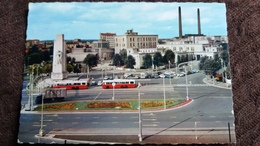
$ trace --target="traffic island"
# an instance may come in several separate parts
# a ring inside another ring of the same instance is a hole
[[[43,107],[43,111],[46,112],[102,112],[106,111],[111,112],[137,112],[138,110],[139,101],[137,100],[116,100],[114,101],[85,101],[65,102],[58,103],[44,104]],[[192,99],[187,100],[185,99],[179,99],[173,100],[175,99],[167,100],[166,100],[165,104],[164,101],[160,99],[146,99],[141,101],[141,105],[142,111],[155,111],[171,109],[180,107],[188,104],[193,101],[192,100]],[[41,111],[41,104],[34,109],[34,111]],[[166,109],[164,109],[164,106],[166,106]]]

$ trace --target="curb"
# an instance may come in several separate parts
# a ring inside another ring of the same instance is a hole
[[[87,112],[83,111],[79,112],[75,111],[65,112],[56,112],[58,111],[50,112],[43,112],[43,114],[71,114],[71,113],[76,114],[90,114],[94,113],[92,114],[103,113],[136,113],[140,112],[138,110],[132,111],[106,111],[102,110],[98,111],[92,110],[94,111],[85,111]],[[163,109],[151,110],[143,111],[142,109],[142,113],[149,113],[154,112],[152,113],[163,112],[168,111],[180,108],[188,105],[192,102],[193,102],[193,99],[187,99],[189,100],[184,100],[186,101],[182,103],[174,106],[167,109]],[[21,112],[21,114],[41,114],[41,112],[31,111],[25,111],[24,108]]]
[[[204,78],[203,81],[204,83],[209,85],[212,86],[219,88],[227,89],[231,90],[233,88],[229,87],[225,87],[219,86],[212,84],[208,83],[206,80],[206,78]]]

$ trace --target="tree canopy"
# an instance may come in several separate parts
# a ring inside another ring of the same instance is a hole
[[[127,63],[126,62],[128,58],[126,57],[128,57],[127,54],[127,50],[125,49],[121,49],[123,50],[120,50],[119,54],[121,57],[122,62],[123,60],[123,65]],[[122,64],[122,63],[121,62],[121,64]]]
[[[116,53],[113,58],[113,65],[116,66],[120,66],[124,65],[124,64],[123,60],[122,60],[120,55],[117,53]]]
[[[168,49],[168,51],[167,49],[163,57],[163,62],[166,64],[168,64],[169,59],[171,63],[174,63],[175,61],[175,55],[173,51]]]
[[[97,56],[92,54],[88,54],[83,61],[83,63],[85,63],[89,68],[90,70],[93,66],[97,66],[98,61],[98,57]]]
[[[154,56],[153,57],[153,65],[158,67],[158,65],[159,67],[162,62],[162,58],[163,60],[161,53],[159,52],[155,52]]]
[[[152,65],[152,58],[150,54],[145,54],[145,56],[143,56],[143,67],[146,68],[150,68]]]
[[[126,68],[130,68],[133,69],[135,64],[136,64],[134,57],[132,55],[128,55],[126,63]]]

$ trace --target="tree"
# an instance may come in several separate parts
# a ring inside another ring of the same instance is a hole
[[[29,55],[29,65],[36,64],[40,64],[42,61],[42,56],[38,53],[36,52]]]
[[[163,57],[163,62],[166,64],[168,64],[169,59],[171,63],[174,63],[175,61],[175,55],[173,51],[171,50],[166,50],[166,51]]]
[[[74,66],[68,63],[67,66],[67,70],[69,73],[72,72],[74,67],[72,67]]]
[[[155,52],[153,59],[153,65],[158,67],[158,65],[159,67],[162,62],[162,58],[163,60],[161,53],[159,52]]]
[[[213,59],[206,59],[203,66],[204,70],[207,75],[213,75],[213,77],[220,68],[221,70],[221,62],[219,60],[217,61]]]
[[[145,56],[143,56],[143,67],[146,68],[150,68],[152,65],[152,58],[150,54],[145,54]]]
[[[85,63],[89,68],[90,69],[93,67],[91,66],[96,66],[98,61],[98,60],[97,56],[92,54],[89,54],[84,58],[83,63]]]
[[[135,64],[136,64],[134,57],[132,55],[128,55],[126,63],[126,68],[130,68],[133,69]]]
[[[126,49],[121,49],[123,50],[120,50],[119,54],[121,57],[122,62],[123,60],[123,65],[126,64],[127,58],[127,53]],[[122,64],[122,63],[121,62],[121,64]]]
[[[46,64],[42,67],[42,72],[45,73],[51,73],[52,71],[52,64],[50,63]]]
[[[80,73],[81,71],[78,63],[77,62],[73,68],[73,72],[76,73]]]
[[[228,67],[229,61],[229,54],[227,50],[225,50],[220,54],[220,58],[224,60],[223,61],[226,67],[227,65]]]
[[[123,64],[123,60],[122,60],[120,55],[117,53],[116,53],[113,58],[113,65],[116,66],[121,66]]]
[[[199,70],[204,70],[204,64],[207,58],[206,56],[202,56],[201,58],[200,56],[200,63],[198,64],[199,68]]]

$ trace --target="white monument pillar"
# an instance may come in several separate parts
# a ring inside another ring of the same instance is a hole
[[[64,36],[63,34],[59,34],[56,36],[56,40],[54,42],[53,58],[52,69],[51,79],[54,80],[61,80],[68,77],[68,74],[66,68],[67,61],[66,56],[66,51],[65,46],[66,48],[66,42],[64,40]]]

